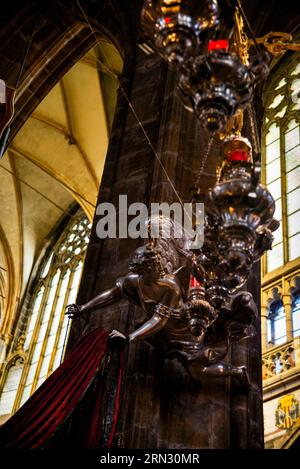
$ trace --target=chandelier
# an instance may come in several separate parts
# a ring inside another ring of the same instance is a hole
[[[236,1],[204,0],[200,1],[192,0],[186,1],[156,0],[149,0],[144,3],[141,20],[145,40],[144,49],[151,51],[156,50],[166,61],[172,69],[178,72],[177,90],[180,98],[187,109],[195,113],[203,126],[209,132],[221,132],[225,130],[228,120],[234,116],[237,112],[241,112],[251,100],[256,83],[268,74],[267,55],[260,55],[248,61],[247,46],[243,41],[241,31],[243,21],[235,7]]]
[[[268,74],[268,56],[261,53],[257,46],[257,55],[249,56],[249,49],[253,44],[244,32],[244,15],[238,0],[177,1],[157,0],[145,2],[142,12],[142,27],[148,49],[159,53],[177,74],[177,92],[185,107],[196,115],[208,133],[217,134],[222,141],[222,164],[218,171],[216,183],[204,194],[198,189],[194,200],[205,204],[205,234],[203,248],[193,253],[192,274],[201,285],[191,289],[191,296],[189,304],[191,327],[203,332],[214,319],[214,313],[206,307],[202,323],[197,315],[197,310],[203,308],[203,301],[207,300],[213,308],[220,309],[231,295],[235,294],[246,282],[255,262],[260,259],[264,252],[272,247],[273,233],[280,224],[274,219],[275,203],[269,191],[260,182],[260,164],[253,161],[252,146],[248,139],[241,136],[244,109],[251,103],[256,84]]]
[[[195,59],[190,61],[183,67],[179,76],[178,85],[179,96],[188,110],[194,111],[205,129],[209,132],[221,132],[225,130],[228,120],[234,116],[237,112],[243,110],[252,98],[255,85],[267,72],[266,64],[262,61],[259,65],[252,63],[248,66],[244,65],[240,58],[235,54],[227,52],[228,42],[223,40],[223,51],[218,45],[221,41],[217,41],[215,45],[210,45],[209,52],[205,55],[200,55]]]
[[[204,244],[195,261],[196,276],[205,283],[208,299],[213,306],[219,307],[228,295],[236,292],[246,281],[254,264],[266,250],[271,249],[273,238],[272,232],[278,228],[279,222],[274,219],[275,203],[271,193],[259,182],[260,166],[253,163],[251,143],[245,138],[234,134],[224,140],[222,150],[224,159],[220,169],[217,182],[206,194],[197,196],[198,200],[205,203],[205,239]]]
[[[172,69],[179,69],[189,58],[197,56],[199,52],[203,33],[215,27],[219,24],[219,10],[217,0],[204,0],[196,2],[192,0],[183,1],[161,0],[149,0],[144,3],[142,14],[142,25],[147,45],[149,50],[155,49],[167,62]]]

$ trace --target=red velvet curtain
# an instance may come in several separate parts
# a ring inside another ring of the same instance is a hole
[[[65,447],[88,448],[111,447],[116,428],[119,406],[123,360],[123,353],[116,347],[110,352],[108,344],[108,332],[101,329],[96,329],[81,338],[58,369],[45,381],[15,415],[10,418],[0,429],[0,448],[38,448]],[[105,423],[108,412],[112,414],[108,417],[109,424]]]

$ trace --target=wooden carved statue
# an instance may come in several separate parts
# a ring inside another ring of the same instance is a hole
[[[223,362],[227,355],[231,343],[253,336],[255,332],[253,324],[257,316],[257,309],[251,294],[247,292],[239,292],[217,311],[205,298],[205,289],[199,285],[190,287],[190,280],[192,268],[192,256],[182,244],[173,238],[166,239],[160,238],[135,250],[126,275],[117,279],[113,287],[101,293],[83,305],[74,304],[67,306],[67,314],[72,317],[79,317],[88,312],[112,305],[124,298],[143,309],[146,319],[142,325],[128,334],[114,329],[110,335],[111,340],[118,340],[131,343],[141,340],[159,341],[167,357],[176,358],[182,363],[194,379],[199,380],[203,374],[217,377],[236,376],[247,389],[249,385],[248,375],[245,367],[239,367]]]

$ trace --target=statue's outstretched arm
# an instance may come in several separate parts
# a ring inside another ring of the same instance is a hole
[[[123,293],[121,288],[118,284],[110,289],[106,290],[102,292],[98,295],[80,307],[82,313],[83,312],[89,311],[99,307],[103,307],[108,306],[122,299]]]
[[[123,291],[121,285],[116,282],[116,285],[110,289],[106,290],[102,292],[86,303],[82,305],[71,304],[67,306],[67,310],[66,314],[71,317],[75,317],[79,316],[83,313],[99,308],[108,306],[117,302],[121,300],[123,296]]]
[[[145,339],[155,334],[161,330],[166,324],[168,322],[168,318],[161,315],[157,313],[155,313],[152,317],[136,330],[129,334],[129,343],[134,342],[136,341]]]
[[[155,314],[141,326],[126,337],[125,334],[117,330],[113,330],[110,335],[110,338],[115,339],[120,339],[125,340],[127,339],[130,343],[145,339],[155,334],[161,330],[166,324],[168,320],[168,318],[161,315],[157,313],[153,313]]]

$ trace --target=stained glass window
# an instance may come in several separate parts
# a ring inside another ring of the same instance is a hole
[[[298,63],[291,61],[286,67],[282,67],[282,75],[278,75],[270,83],[265,93],[265,118],[263,132],[263,148],[265,168],[265,182],[276,201],[276,218],[280,221],[281,225],[278,231],[274,233],[275,237],[272,251],[267,252],[265,273],[270,272],[295,259],[300,256],[300,130],[299,126],[300,118],[300,68]]]
[[[70,327],[70,323],[65,314],[65,306],[76,301],[76,297],[80,281],[84,259],[89,238],[91,225],[81,210],[69,223],[52,250],[44,260],[35,283],[34,292],[29,303],[24,346],[24,351],[26,355],[25,364],[11,367],[8,371],[0,400],[0,415],[9,414],[17,410],[59,365],[62,361]]]
[[[268,318],[268,342],[274,345],[279,345],[285,343],[287,339],[286,334],[286,317],[284,308],[282,302],[278,302],[270,307]]]

